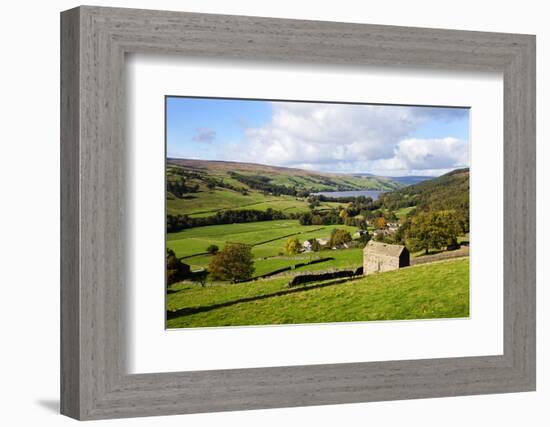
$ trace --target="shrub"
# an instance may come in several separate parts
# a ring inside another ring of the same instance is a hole
[[[213,244],[209,246],[208,246],[206,250],[209,254],[214,255],[219,252],[219,247],[217,245]]]

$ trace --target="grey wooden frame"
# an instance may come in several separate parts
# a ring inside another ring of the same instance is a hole
[[[91,7],[84,6],[61,13],[61,413],[79,419],[95,419],[299,406],[475,394],[529,391],[535,389],[535,36],[476,32],[157,11]],[[128,375],[125,369],[125,221],[124,54],[134,52],[166,53],[193,57],[238,58],[325,64],[411,66],[458,70],[489,70],[504,73],[504,354],[492,356],[206,371]]]

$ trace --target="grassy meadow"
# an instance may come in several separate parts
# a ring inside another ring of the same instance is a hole
[[[289,278],[283,277],[260,280],[248,283],[204,287],[188,283],[175,284],[169,291],[167,298],[167,328],[257,325],[290,324],[329,322],[447,318],[469,317],[469,287],[468,283],[469,265],[468,257],[453,260],[426,264],[349,280],[331,280],[289,289],[286,285]]]
[[[304,226],[299,224],[297,220],[281,220],[250,223],[219,225],[192,228],[167,235],[167,247],[173,250],[186,263],[194,269],[207,267],[212,255],[206,254],[206,247],[215,244],[222,250],[227,242],[238,242],[251,245],[255,263],[255,276],[262,275],[281,268],[309,261],[313,259],[329,257],[335,259],[306,267],[310,270],[320,270],[330,268],[360,266],[362,262],[362,250],[358,248],[350,249],[322,251],[318,253],[302,254],[291,256],[284,255],[284,243],[290,237],[297,237],[301,241],[316,238],[328,239],[332,230],[336,228],[345,229],[353,233],[357,231],[356,227],[342,225],[334,226]]]

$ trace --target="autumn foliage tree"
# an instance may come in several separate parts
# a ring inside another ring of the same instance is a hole
[[[382,216],[376,218],[374,222],[375,228],[378,229],[383,229],[386,227],[387,223],[386,219]]]
[[[294,237],[289,239],[285,242],[285,246],[284,249],[286,254],[289,255],[294,255],[298,253],[300,249],[301,245],[299,239]]]
[[[255,270],[251,248],[251,246],[240,243],[227,243],[225,247],[214,255],[209,262],[209,270],[212,278],[220,280],[227,280],[234,283],[238,281],[246,280],[251,278]]]

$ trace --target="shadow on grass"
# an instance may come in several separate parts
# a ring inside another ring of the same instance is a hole
[[[423,252],[419,254],[415,256],[417,257],[416,258],[428,257],[432,255],[440,254],[441,253],[445,251],[441,249],[431,249],[427,252],[429,253]]]
[[[206,306],[192,307],[188,307],[172,311],[167,311],[167,320],[171,320],[180,317],[200,313],[206,312],[217,309],[232,306],[237,304],[250,302],[301,292],[327,287],[359,279],[361,277],[349,277],[351,278],[346,278],[318,284],[296,288],[289,289],[278,291],[273,293],[244,298]]]

